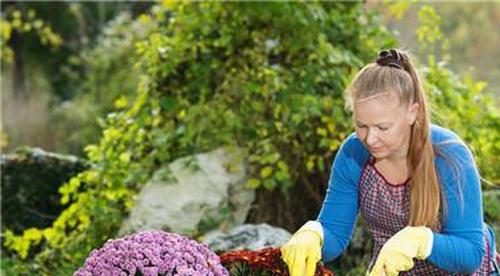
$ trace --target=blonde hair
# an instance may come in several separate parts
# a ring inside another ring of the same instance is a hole
[[[347,88],[346,106],[352,110],[353,101],[380,94],[390,92],[398,95],[401,104],[418,104],[418,110],[415,122],[411,127],[410,143],[407,158],[411,178],[410,197],[410,212],[409,225],[433,227],[438,224],[442,197],[442,189],[438,179],[434,164],[435,155],[430,138],[430,114],[428,105],[420,79],[411,61],[408,53],[398,50],[382,51],[376,63],[370,63],[360,70]]]

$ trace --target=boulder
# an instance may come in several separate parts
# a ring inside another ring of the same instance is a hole
[[[228,227],[241,224],[245,221],[248,212],[255,196],[255,191],[245,188],[246,178],[246,170],[240,150],[220,148],[210,152],[181,158],[159,169],[141,191],[138,196],[129,216],[124,222],[118,235],[124,235],[146,230],[163,230],[189,236],[193,236],[223,226]]]
[[[264,223],[256,225],[248,224],[237,226],[229,230],[215,230],[208,233],[201,237],[200,241],[208,245],[211,250],[217,253],[226,252],[236,250],[257,250],[268,247],[280,247],[290,239],[291,235],[287,230],[269,225]]]
[[[59,154],[46,151],[40,148],[23,147],[16,149],[15,153],[3,154],[0,155],[1,186],[2,195],[1,206],[2,212],[1,221],[3,228],[19,233],[28,228],[35,227],[40,228],[49,227],[59,215],[64,208],[60,203],[60,195],[58,191],[59,187],[66,182],[72,177],[88,168],[86,161],[75,156]]]

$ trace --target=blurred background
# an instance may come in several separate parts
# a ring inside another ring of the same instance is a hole
[[[10,46],[9,51],[2,47],[3,54],[13,60],[2,60],[2,152],[10,152],[20,146],[29,145],[63,153],[82,155],[83,145],[97,142],[100,131],[96,120],[112,109],[112,103],[124,92],[134,90],[137,82],[136,75],[128,72],[116,72],[111,76],[105,73],[113,72],[113,66],[131,69],[125,58],[120,65],[111,63],[118,61],[120,52],[133,50],[132,39],[138,39],[144,32],[127,28],[142,13],[152,6],[154,2],[50,2],[36,3],[3,1],[2,6],[4,20],[13,20],[17,13],[22,24],[33,23],[30,29],[21,31],[15,27],[4,28],[1,47]],[[483,93],[499,98],[500,74],[500,59],[495,57],[499,55],[500,33],[496,30],[500,21],[500,3],[496,1],[425,1],[421,2],[403,1],[390,5],[377,1],[366,1],[363,8],[380,14],[382,27],[391,31],[403,49],[407,49],[425,63],[428,54],[433,53],[457,74],[487,83]],[[421,45],[416,30],[420,24],[419,11],[423,5],[432,6],[439,18],[427,18],[434,21],[440,31],[433,46]],[[105,51],[119,51],[113,54]],[[34,17],[29,19],[29,13]],[[127,40],[121,40],[125,35]]]
[[[120,95],[120,91],[134,90],[136,84],[133,79],[134,74],[124,74],[110,77],[93,71],[94,76],[83,75],[93,66],[103,70],[111,70],[111,61],[117,57],[104,56],[105,48],[123,36],[141,36],[125,27],[151,6],[154,2],[50,2],[36,3],[3,1],[2,6],[4,20],[8,18],[13,19],[18,15],[20,24],[33,23],[32,28],[20,31],[16,27],[4,28],[2,40],[3,45],[11,47],[2,54],[13,60],[2,60],[2,148],[4,152],[10,152],[17,147],[26,145],[41,147],[48,150],[81,155],[83,145],[96,142],[99,136],[98,118],[111,109],[112,103]],[[390,5],[377,1],[367,1],[363,8],[379,12],[383,26],[393,32],[401,47],[408,50],[424,62],[428,53],[435,53],[439,59],[447,62],[449,67],[461,75],[469,75],[472,79],[486,82],[484,92],[498,98],[500,81],[500,59],[495,57],[499,54],[500,32],[496,31],[500,21],[500,3],[496,1],[451,1],[421,2],[403,1]],[[435,19],[441,32],[432,48],[420,44],[416,32],[419,22],[418,13],[422,5],[428,5],[434,8],[439,19]],[[119,47],[131,49],[133,45],[124,45],[133,41],[130,37],[128,41],[120,41]]]
[[[91,250],[119,232],[143,186],[158,173],[170,174],[162,167],[178,159],[225,147],[241,149],[245,168],[244,186],[252,191],[254,199],[243,219],[244,223],[267,223],[292,232],[318,212],[328,182],[330,165],[341,142],[352,130],[350,116],[343,107],[343,90],[356,71],[375,58],[381,49],[396,47],[411,51],[422,75],[433,109],[434,121],[459,133],[474,151],[484,182],[485,219],[498,228],[500,215],[498,187],[500,183],[500,46],[500,1],[372,1],[359,2],[287,3],[269,2],[193,3],[181,2],[111,1],[93,2],[53,1],[39,2],[1,1],[1,108],[0,147],[2,155],[2,271],[9,275],[70,275],[83,261]],[[371,244],[358,230],[356,239],[345,257],[330,266],[341,275],[363,275]],[[227,214],[233,205],[218,206],[219,219],[204,220],[195,231],[184,234],[199,238],[208,230],[224,228],[231,224]]]

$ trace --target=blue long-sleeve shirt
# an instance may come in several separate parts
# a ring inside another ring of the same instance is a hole
[[[441,233],[433,233],[434,239],[431,254],[426,260],[447,271],[469,273],[475,271],[479,266],[485,251],[483,239],[483,216],[480,179],[472,154],[455,133],[439,126],[431,125],[431,140],[436,152],[444,152],[444,157],[440,154],[435,154],[435,165],[439,180],[442,186],[446,208],[446,213],[442,220],[443,226]],[[317,219],[323,228],[323,238],[322,257],[324,261],[329,261],[339,256],[346,248],[351,238],[358,211],[358,184],[363,168],[369,157],[368,151],[353,132],[342,144],[333,162],[329,184],[325,200]]]

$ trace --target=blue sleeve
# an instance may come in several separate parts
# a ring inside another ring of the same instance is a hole
[[[317,220],[320,222],[323,228],[323,236],[322,259],[326,262],[338,257],[346,248],[351,238],[353,232],[353,228],[358,212],[358,189],[357,185],[363,165],[368,156],[368,152],[364,148],[355,135],[351,135],[341,146],[338,151],[333,163],[326,196]]]
[[[434,240],[431,255],[426,259],[439,267],[450,272],[456,272],[471,273],[478,269],[485,251],[485,246],[483,242],[483,217],[480,178],[472,154],[462,142],[456,141],[438,146],[445,156],[436,156],[435,163],[439,179],[443,187],[444,198],[446,205],[443,220],[443,228],[441,233],[434,233]]]

